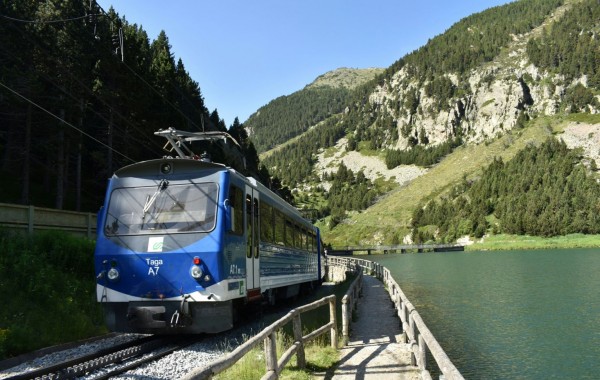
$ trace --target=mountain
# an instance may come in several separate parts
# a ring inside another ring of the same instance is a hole
[[[371,81],[356,87],[338,113],[329,117],[264,159],[263,163],[287,184],[297,188],[306,208],[319,208],[318,216],[333,215],[333,210],[328,208],[329,177],[340,165],[367,176],[380,194],[372,206],[361,212],[345,212],[341,222],[331,223],[330,216],[321,222],[325,237],[334,243],[390,243],[413,239],[415,226],[411,224],[416,210],[422,210],[429,200],[459,195],[454,187],[466,179],[470,182],[476,181],[497,156],[509,161],[523,148],[540,145],[553,136],[574,142],[570,147],[588,145],[598,128],[600,105],[600,3],[595,0],[522,0],[466,17],[422,47],[400,59]],[[581,155],[589,176],[595,176],[595,158],[599,154],[592,149]],[[502,227],[493,212],[486,215],[488,233],[496,223]],[[433,239],[440,226],[431,226]],[[577,121],[586,126],[577,132]]]
[[[398,63],[399,70],[388,74],[369,96],[368,100],[380,121],[391,115],[395,127],[400,133],[382,141],[379,145],[391,148],[404,149],[415,144],[439,144],[456,135],[469,142],[481,142],[518,125],[522,120],[540,115],[551,115],[563,111],[568,107],[576,107],[577,111],[598,112],[598,102],[592,100],[580,106],[569,101],[569,95],[581,89],[578,84],[590,92],[587,83],[597,88],[599,60],[597,34],[597,2],[551,1],[522,1],[489,10],[461,21],[447,32]],[[574,37],[564,42],[575,44],[574,48],[591,50],[585,59],[590,61],[589,67],[581,65],[569,74],[561,72],[564,64],[543,63],[533,55],[555,55],[558,60],[562,52],[547,51],[535,52],[531,50],[554,50],[551,45],[560,42],[561,37],[555,32],[557,28],[567,28],[566,33]],[[445,43],[461,37],[465,49],[477,51],[466,56],[461,48],[444,53],[444,61],[454,59],[462,62],[469,57],[468,65],[458,66],[447,65],[451,70],[440,70],[438,66],[423,66],[422,62],[435,60],[440,50],[453,48]],[[485,44],[501,40],[503,45],[487,48]],[[525,21],[511,24],[516,14]],[[594,6],[586,21],[582,14]],[[568,25],[576,19],[581,20],[581,25]],[[535,26],[530,30],[518,26],[524,24]],[[373,127],[365,126],[359,129],[359,133]],[[580,32],[584,32],[582,38],[575,38]],[[493,17],[494,23],[486,22]]]
[[[326,73],[318,77],[310,84],[305,87],[309,89],[321,87],[344,88],[352,90],[374,79],[376,75],[383,73],[385,69],[377,68],[358,69],[348,68],[340,68]]]
[[[351,90],[372,79],[384,70],[375,68],[365,69],[340,68],[320,76],[313,82],[303,89],[288,96],[280,96],[259,109],[256,113],[252,114],[244,124],[254,142],[258,153],[263,152],[283,143],[307,130],[311,126],[316,124],[332,115],[339,113],[348,103]]]

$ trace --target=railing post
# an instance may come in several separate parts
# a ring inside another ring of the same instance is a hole
[[[275,378],[277,378],[277,365],[276,338],[276,332],[275,331],[267,336],[264,341],[265,359],[266,369],[267,373],[272,372],[275,374]]]
[[[422,335],[420,333],[418,339],[419,359],[419,366],[420,370],[424,371],[426,368],[426,344]]]
[[[297,354],[296,352],[297,358],[297,366],[300,368],[305,368],[306,364],[305,353],[304,349],[302,329],[301,314],[298,314],[293,320],[293,327],[294,337],[295,341],[299,344]]]
[[[34,229],[34,206],[32,205],[30,205],[28,209],[28,233],[30,237],[33,233]]]
[[[338,344],[337,337],[338,333],[337,332],[336,309],[336,307],[335,298],[333,298],[329,301],[330,317],[330,322],[332,323],[331,332],[331,347],[337,349]]]
[[[408,320],[409,324],[408,337],[409,335],[409,341],[411,348],[410,353],[411,361],[411,365],[415,366],[417,365],[416,356],[414,350],[414,346],[416,345],[414,320],[409,312]]]
[[[401,341],[402,343],[406,343],[406,332],[404,322],[405,319],[404,314],[405,313],[404,308],[404,303],[401,297],[400,292],[396,293],[397,301],[396,299],[397,304],[397,308],[398,316],[400,320],[401,336]]]
[[[408,333],[409,325],[408,316],[409,314],[406,302],[402,301],[402,320],[403,328],[404,342],[402,343],[408,343],[410,338],[409,339]]]
[[[92,239],[92,215],[93,214],[89,213],[87,215],[87,237],[88,239]]]
[[[344,343],[345,345],[349,338],[349,323],[348,300],[347,296],[342,297],[342,334],[344,339]]]

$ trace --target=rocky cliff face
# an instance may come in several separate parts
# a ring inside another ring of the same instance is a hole
[[[383,145],[387,148],[405,149],[416,142],[435,145],[443,142],[456,135],[460,134],[465,142],[481,142],[519,126],[520,122],[539,115],[552,115],[561,111],[561,105],[566,89],[579,83],[586,85],[586,77],[567,82],[563,77],[542,71],[528,61],[526,50],[527,41],[540,34],[545,26],[558,20],[571,5],[566,4],[556,10],[543,25],[524,35],[513,36],[513,42],[495,60],[473,70],[461,80],[457,74],[449,73],[443,74],[460,92],[448,99],[439,99],[426,93],[428,82],[421,83],[408,73],[412,71],[407,65],[392,76],[390,80],[378,86],[369,98],[370,106],[375,109],[379,120],[384,115],[392,116],[397,133],[397,138],[387,138]],[[599,109],[588,106],[587,112],[598,113]]]

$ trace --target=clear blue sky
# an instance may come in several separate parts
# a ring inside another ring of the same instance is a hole
[[[505,0],[274,0],[96,0],[107,11],[111,6],[130,23],[141,25],[153,41],[163,29],[167,34],[176,60],[181,58],[191,77],[199,83],[206,105],[210,111],[216,109],[229,127],[237,115],[242,123],[260,107],[277,97],[298,91],[322,74],[340,67],[360,68],[377,67],[386,68],[403,56],[423,45],[431,38],[442,33],[460,19],[488,8],[510,2]]]

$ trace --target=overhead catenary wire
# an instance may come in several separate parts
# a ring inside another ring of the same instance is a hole
[[[0,14],[0,17],[6,19],[13,21],[22,23],[39,24],[46,24],[61,23],[75,21],[85,19],[91,17],[104,16],[104,14],[88,14],[81,16],[70,18],[65,19],[49,20],[26,20],[12,17]]]
[[[70,98],[75,101],[79,101],[79,99],[68,91],[62,86],[56,83],[53,79],[46,75],[42,74],[43,79],[47,81],[59,90],[66,96]],[[75,77],[69,73],[78,83],[94,97],[102,103],[103,103],[110,108],[102,98],[96,95],[88,88]],[[117,112],[114,113],[122,119],[131,127],[135,130],[139,130],[139,128],[131,122],[125,118]],[[162,146],[153,140],[146,137],[144,140],[151,144],[153,144],[158,150],[162,149]],[[92,113],[102,120],[108,123],[109,121],[105,116],[98,112],[92,109]],[[117,130],[120,128],[117,123],[113,123],[113,130]],[[147,145],[141,144],[150,151],[152,151]],[[13,58],[17,58],[15,56],[9,53]]]
[[[199,130],[204,131],[205,114],[206,108],[194,105],[188,97],[173,83],[169,83],[181,96],[183,101],[191,105],[193,111],[198,113],[202,125],[198,126],[189,116],[183,113],[181,109],[176,106],[123,60],[121,62],[131,73],[160,97],[165,104],[171,107],[185,119],[187,120],[189,124]],[[0,15],[2,17],[16,22],[29,23],[53,23],[68,22],[80,20],[94,16],[102,16],[111,17],[108,13],[93,0],[90,1],[90,12],[94,4],[102,13],[89,13],[83,16],[53,20],[26,20],[4,15]],[[86,91],[106,106],[113,112],[132,127],[139,131],[138,127],[127,118],[121,114],[110,105],[101,97],[96,94],[71,72],[65,72],[72,78]],[[23,95],[3,84],[4,87],[30,102],[38,108],[76,129],[79,129],[58,117],[40,105],[28,99]],[[57,88],[67,96],[73,100],[80,100],[63,87],[55,82],[47,76],[45,76],[46,80]],[[117,151],[101,141],[86,133],[80,130],[82,133],[96,141],[132,161],[132,159]],[[32,42],[46,51],[47,47],[42,46],[39,42],[27,37],[31,43]],[[91,111],[107,123],[106,117],[93,110]],[[162,148],[152,140],[145,138],[156,147]],[[120,41],[122,47],[123,39],[122,30],[120,30]],[[118,122],[113,124],[113,128],[118,128]],[[111,20],[111,26],[115,21]],[[16,24],[11,26],[17,28]],[[52,54],[47,55],[52,57]]]
[[[12,93],[17,96],[39,109],[66,125],[79,132],[83,135],[89,138],[103,146],[111,150],[126,159],[130,161],[135,163],[137,161],[120,152],[101,141],[65,120],[33,101],[17,91],[9,87],[0,80],[0,86],[1,86]]]
[[[69,70],[63,70],[62,72],[71,78],[81,86],[90,96],[98,101],[109,109],[130,127],[138,132],[142,132],[139,126],[134,123],[112,107],[108,103],[104,98],[98,95]],[[55,80],[42,72],[36,71],[36,74],[39,75],[71,99],[78,102],[80,99],[72,94],[62,86],[55,82]],[[14,28],[31,43],[35,44],[35,45],[46,53],[46,57],[50,57],[58,63],[58,59],[53,56],[47,46],[43,46],[37,41],[28,36],[24,33],[15,25],[10,26]],[[141,133],[143,140],[152,145],[160,151],[162,149],[162,145],[157,143],[156,141]],[[18,63],[24,64],[21,58],[17,57],[11,52],[5,49],[2,49],[7,56],[11,56]],[[107,118],[99,112],[92,110],[93,114],[105,122],[110,122]],[[121,128],[118,123],[113,122],[113,129]],[[150,146],[144,146],[147,148],[150,150]],[[57,65],[57,67],[62,67],[61,65]]]
[[[204,120],[204,116],[201,111],[199,115],[201,119],[202,126],[198,126],[193,120],[186,115],[175,105],[167,99],[153,86],[149,83],[125,62],[123,53],[124,47],[124,36],[121,28],[120,31],[119,38],[122,54],[121,63],[137,77],[145,84],[154,92],[158,95],[170,106],[192,125],[200,131],[205,131]],[[109,14],[94,0],[92,0],[94,3],[103,14],[104,16],[109,17]],[[170,83],[175,89],[175,90],[181,94],[181,90],[175,86],[171,83]],[[184,100],[189,104],[193,106],[188,99],[184,96]]]
[[[205,131],[204,120],[205,116],[200,109],[198,115],[201,120],[201,126],[198,126],[190,117],[185,114],[174,104],[149,83],[124,61],[124,34],[122,28],[120,28],[116,37],[118,39],[119,47],[121,51],[121,63],[133,74],[155,93],[162,98],[165,103],[171,107],[199,131]],[[25,23],[61,23],[85,19],[90,17],[103,16],[110,19],[110,15],[94,0],[90,0],[90,12],[95,5],[100,11],[100,13],[92,13],[77,17],[55,20],[25,20],[4,15],[0,15],[2,17],[13,21]],[[183,95],[180,89],[170,82],[170,85],[174,87],[176,91]],[[183,100],[194,107],[194,106],[187,97],[183,96]],[[110,20],[111,25],[115,24],[115,20]]]
[[[54,24],[48,30],[59,31],[67,27],[67,22],[78,23],[83,21],[86,26],[88,18],[93,31],[91,38],[100,39],[96,31],[96,16],[106,16],[101,23],[110,22],[111,26],[110,31],[117,24],[115,18],[106,13],[92,12],[92,6],[96,1],[90,0],[90,12],[83,16],[50,20],[27,20],[20,18],[0,15],[0,19],[11,20],[4,25],[9,26],[18,32],[18,34],[36,46],[55,67],[60,78],[70,78],[69,87],[44,71],[36,71],[20,56],[3,45],[0,50],[4,53],[7,62],[16,67],[21,66],[28,68],[32,80],[47,84],[56,89],[54,94],[64,94],[64,98],[75,110],[80,106],[75,103],[85,101],[85,109],[81,106],[82,117],[87,118],[91,115],[112,125],[108,133],[132,136],[145,148],[154,152],[162,150],[162,146],[144,132],[135,138],[135,132],[141,132],[142,128],[137,121],[119,112],[119,108],[109,104],[110,100],[91,89],[86,79],[67,69],[64,65],[63,57],[59,57],[48,43],[24,32],[27,24]],[[186,112],[171,101],[127,63],[121,60],[126,69],[120,73],[126,77],[128,70],[142,86],[146,86],[161,99],[165,107],[171,107],[187,121],[189,126],[204,130],[204,123],[208,115],[202,101],[196,103],[194,93],[188,93],[175,82],[169,81],[168,85],[174,88],[174,93],[179,95],[176,102],[190,105]],[[43,100],[30,95],[20,87],[5,78],[1,78],[0,86],[27,103],[58,121],[63,125],[79,133],[99,145],[108,149],[129,162],[137,161],[113,147],[111,142],[105,143],[102,135],[98,135],[95,129],[91,131],[74,121],[57,112]],[[119,28],[119,44],[122,49],[125,29]],[[48,165],[48,163],[31,156],[30,158],[39,164]],[[93,46],[105,48],[109,47],[102,44]],[[108,110],[112,114],[109,121],[107,114]],[[129,94],[124,93],[122,98],[128,98]],[[56,171],[48,166],[47,171]],[[106,107],[94,107],[101,104]],[[197,116],[201,119],[197,124]],[[65,152],[73,157],[73,153]],[[71,176],[65,176],[65,181]],[[65,158],[67,166],[69,160]],[[198,124],[203,124],[201,129]],[[114,61],[118,67],[118,61]],[[112,115],[116,116],[113,121]],[[202,100],[201,94],[198,98]]]

